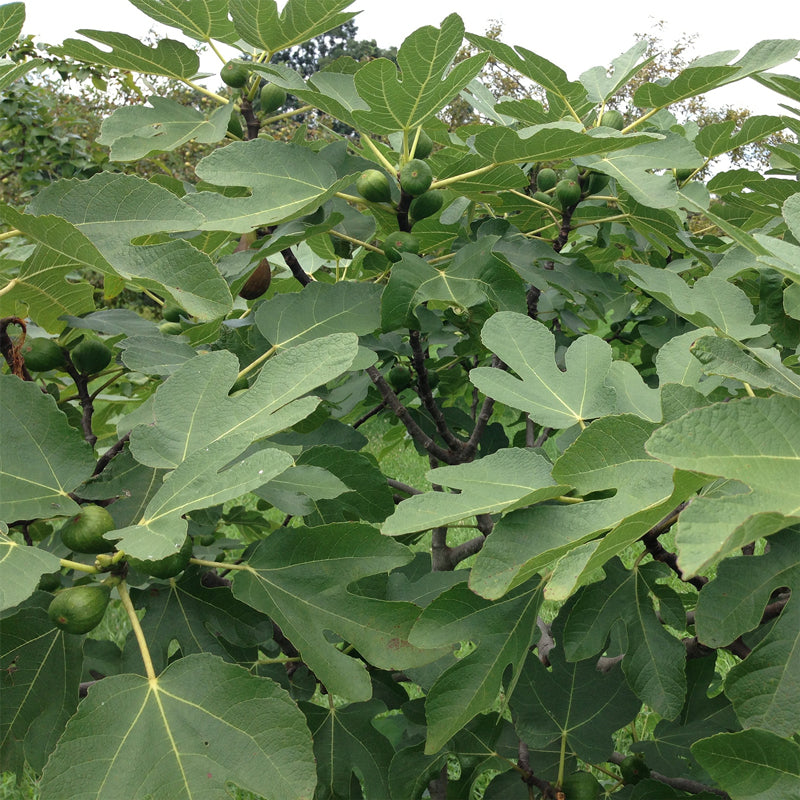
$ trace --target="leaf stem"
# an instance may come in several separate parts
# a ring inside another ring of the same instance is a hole
[[[183,79],[185,83],[193,89],[215,100],[223,105],[227,105],[230,101],[226,98],[212,91],[207,89],[192,81],[187,79]]]
[[[15,287],[20,281],[16,278],[12,278],[0,291],[0,296],[10,291],[15,288]]]
[[[364,241],[333,230],[328,232],[332,235],[356,245],[360,246],[366,249],[383,254],[383,250]],[[337,196],[342,196],[337,193]]]
[[[13,229],[0,234],[0,241],[18,236],[23,235],[22,231],[17,229]]]
[[[306,105],[293,109],[275,116],[264,119],[261,124],[262,129],[267,125],[271,124],[274,122],[289,118],[296,115],[301,114],[314,109],[314,105]]]
[[[146,674],[149,681],[156,681],[156,676],[151,657],[138,616],[129,595],[126,582],[122,581],[117,587],[122,603],[128,615],[142,658]]]
[[[396,167],[391,164],[367,135],[362,136],[362,141],[365,142],[372,151],[379,161],[392,175],[396,175],[397,172]]]
[[[439,189],[457,182],[484,174],[498,166],[495,162],[486,166],[444,179],[435,181],[431,184],[430,189]]]
[[[60,559],[61,566],[70,569],[87,573],[88,574],[95,574],[99,572],[95,567],[78,562],[66,559]]]
[[[277,346],[272,346],[271,348],[248,365],[241,370],[237,375],[237,379],[243,377],[255,368],[259,366],[278,350]]]
[[[192,557],[189,561],[193,564],[200,566],[206,566],[216,569],[223,568],[227,570],[254,571],[248,564],[239,564],[223,562],[209,561]]]

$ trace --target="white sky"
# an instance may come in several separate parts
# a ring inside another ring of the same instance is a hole
[[[381,47],[399,46],[406,35],[426,23],[438,26],[446,15],[457,10],[469,31],[483,34],[491,20],[499,20],[503,26],[503,40],[512,45],[520,44],[564,68],[572,80],[587,68],[600,64],[605,65],[635,43],[634,33],[652,31],[656,22],[664,21],[663,41],[671,44],[684,33],[699,35],[692,55],[704,55],[721,50],[746,50],[761,39],[800,38],[800,3],[795,0],[772,0],[768,13],[745,13],[743,6],[735,10],[731,5],[707,0],[671,0],[655,4],[640,0],[563,0],[554,4],[524,0],[403,0],[395,4],[384,0],[355,0],[351,8],[361,10],[356,19],[359,38],[374,39]],[[81,28],[120,31],[142,37],[155,23],[124,0],[26,0],[27,20],[23,30],[51,43],[58,43]],[[783,99],[751,80],[746,80],[712,93],[709,98],[715,104],[745,106],[758,113],[782,113],[777,104]],[[800,62],[784,65],[778,71],[800,75]],[[204,70],[217,71],[217,60],[202,61]],[[180,38],[175,29],[160,28],[161,32]]]

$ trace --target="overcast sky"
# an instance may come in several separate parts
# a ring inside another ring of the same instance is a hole
[[[773,13],[736,13],[730,4],[693,0],[671,0],[659,4],[628,0],[574,0],[570,2],[540,3],[522,0],[407,0],[395,4],[380,0],[355,0],[351,8],[362,11],[356,18],[359,38],[373,39],[382,47],[397,45],[416,28],[426,24],[438,25],[446,15],[457,10],[469,31],[483,34],[493,19],[503,23],[503,40],[510,44],[520,44],[563,67],[573,80],[591,66],[606,64],[633,45],[636,33],[651,32],[658,21],[664,21],[663,40],[671,44],[683,34],[698,34],[694,55],[704,55],[722,50],[746,50],[761,39],[800,38],[800,1],[779,0],[771,6]],[[125,0],[26,0],[27,18],[24,30],[54,44],[82,28],[119,31],[141,37],[155,24]],[[781,113],[779,97],[749,79],[711,94],[712,103],[745,106],[758,113]],[[800,63],[794,62],[779,69],[800,76]],[[204,69],[216,71],[218,61],[203,61]],[[176,31],[161,27],[160,31],[175,37]],[[729,13],[721,13],[724,4]]]

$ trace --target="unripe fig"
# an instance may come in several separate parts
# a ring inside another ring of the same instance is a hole
[[[414,151],[414,157],[418,159],[424,159],[428,157],[432,151],[433,147],[433,141],[430,137],[424,130],[420,130],[415,150]],[[413,135],[410,140],[413,142]]]
[[[565,800],[598,800],[602,792],[602,787],[595,777],[590,773],[583,771],[579,771],[566,776],[561,784],[561,788],[565,796]]]
[[[188,535],[180,550],[172,555],[160,560],[154,561],[126,558],[129,568],[152,577],[166,579],[174,577],[184,570],[188,564],[192,554],[192,539]]]
[[[431,190],[413,199],[409,208],[409,212],[412,219],[416,221],[424,219],[433,215],[441,209],[444,201],[444,195],[440,192],[436,190]]]
[[[232,88],[241,88],[246,84],[249,77],[249,70],[244,64],[231,61],[224,65],[220,73],[221,78],[225,84]]]
[[[68,588],[58,593],[49,605],[48,615],[55,626],[72,634],[83,634],[92,630],[100,623],[108,606],[110,591],[107,586],[95,585],[84,585]]]
[[[383,245],[384,253],[390,261],[395,262],[400,261],[404,252],[411,253],[417,253],[419,250],[419,241],[413,234],[401,231],[398,231],[385,239]]]
[[[270,114],[283,106],[286,102],[287,98],[287,94],[285,90],[273,83],[268,82],[262,87],[260,95],[260,101],[261,111],[266,114]]]
[[[390,384],[396,392],[400,392],[411,385],[411,373],[408,367],[397,363],[389,372],[388,379]]]
[[[540,170],[537,176],[537,189],[541,192],[546,192],[553,188],[559,180],[557,174],[554,169],[545,168]]]
[[[70,353],[73,364],[78,371],[85,375],[92,375],[100,372],[108,366],[112,357],[112,351],[105,343],[97,339],[85,338],[74,347]]]
[[[175,323],[180,322],[181,316],[184,316],[186,312],[181,307],[174,305],[164,306],[162,314],[163,319],[166,321]]]
[[[561,204],[564,209],[575,205],[580,201],[581,193],[580,185],[576,180],[564,179],[557,183],[555,190],[555,196]]]
[[[603,126],[612,128],[618,130],[622,130],[625,124],[624,116],[617,109],[608,109],[603,114],[600,123]]]
[[[52,339],[27,337],[21,348],[20,352],[25,361],[25,365],[30,372],[42,372],[61,368],[64,364],[64,356],[61,347]]]
[[[104,534],[115,529],[116,525],[110,513],[103,507],[93,504],[82,506],[80,512],[69,519],[61,529],[61,538],[64,545],[74,552],[90,554],[106,553],[114,550],[114,542],[104,538]]]
[[[403,191],[412,196],[418,196],[427,192],[431,185],[433,178],[432,171],[429,165],[425,161],[415,158],[407,162],[401,169],[399,175],[400,183]]]
[[[382,172],[376,169],[368,169],[359,176],[356,183],[356,187],[359,194],[367,200],[374,203],[387,202],[391,199],[391,191],[388,177]]]

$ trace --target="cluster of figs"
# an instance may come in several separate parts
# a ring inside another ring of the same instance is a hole
[[[258,94],[259,102],[257,109],[265,116],[272,114],[284,106],[287,100],[287,94],[285,90],[271,82],[267,81],[262,86]],[[241,61],[230,61],[225,64],[220,72],[220,76],[223,82],[228,86],[235,89],[245,89],[250,82],[251,72],[246,63]],[[239,114],[233,113],[227,130],[236,138],[242,138],[243,131]]]
[[[433,140],[420,128],[413,151],[415,156],[402,165],[397,175],[402,195],[411,202],[407,204],[408,217],[411,224],[431,216],[438,212],[443,206],[444,196],[440,190],[430,189],[433,182],[433,174],[431,168],[425,160],[433,150]],[[360,196],[370,203],[393,205],[392,196],[392,185],[386,173],[377,169],[368,169],[361,174],[356,182],[356,188]],[[404,253],[419,253],[419,241],[411,232],[397,231],[386,238],[383,243],[383,249],[386,256],[391,262],[398,262]]]

